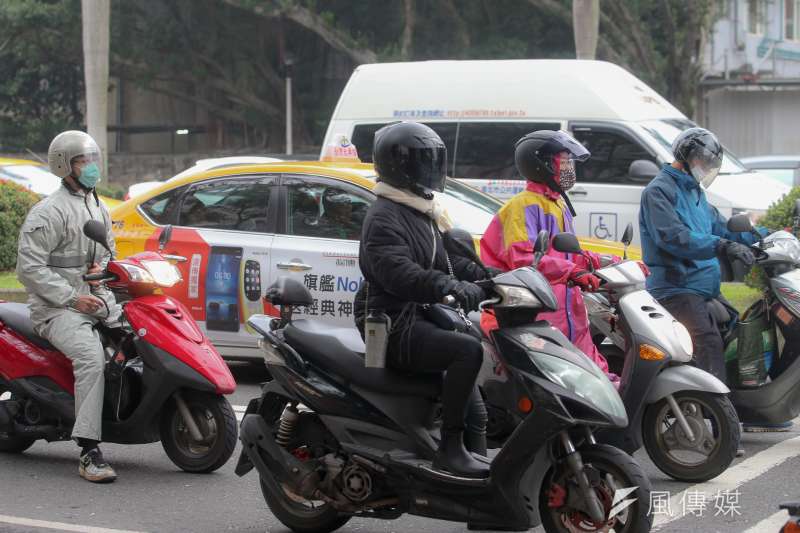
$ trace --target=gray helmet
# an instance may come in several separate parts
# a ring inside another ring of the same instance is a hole
[[[48,155],[48,161],[51,172],[62,179],[71,173],[71,163],[74,158],[83,155],[98,162],[100,161],[100,148],[91,136],[84,132],[76,130],[70,130],[61,133],[54,138],[49,146]]]

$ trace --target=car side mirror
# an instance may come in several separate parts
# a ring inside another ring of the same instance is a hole
[[[636,181],[649,181],[655,177],[659,173],[660,169],[653,161],[644,159],[635,160],[630,164],[628,172],[630,178]]]
[[[745,214],[740,214],[732,216],[727,223],[727,227],[728,231],[735,233],[740,233],[749,232],[753,230],[752,224],[749,217]]]
[[[83,227],[83,233],[90,239],[96,242],[105,248],[110,253],[112,253],[109,245],[107,241],[107,233],[105,225],[101,222],[96,220],[88,220]]]
[[[172,225],[166,225],[162,230],[159,236],[158,242],[159,244],[159,252],[163,251],[163,250],[169,242],[171,240],[171,236],[173,228]]]
[[[622,236],[621,241],[624,246],[623,259],[627,259],[627,250],[632,241],[634,233],[633,224],[629,222],[626,227]]]

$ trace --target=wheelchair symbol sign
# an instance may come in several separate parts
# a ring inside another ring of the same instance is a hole
[[[600,239],[613,240],[617,240],[617,213],[590,213],[590,220],[591,236]]]

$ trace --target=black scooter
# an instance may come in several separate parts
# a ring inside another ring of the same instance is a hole
[[[762,239],[751,247],[756,257],[756,265],[763,271],[766,281],[763,298],[755,303],[746,314],[753,316],[757,307],[761,307],[767,318],[769,330],[775,330],[778,340],[769,374],[769,382],[750,385],[731,383],[731,399],[742,422],[753,424],[782,424],[800,415],[800,242],[795,235],[800,227],[800,199],[795,208],[794,232],[777,231]],[[731,327],[727,327],[736,315],[724,302],[712,302],[709,307],[720,328],[727,351],[731,344],[739,341],[739,329],[743,326],[740,320]],[[735,280],[740,281],[746,271],[741,265],[731,264],[725,257],[720,257],[724,281]],[[737,215],[728,220],[728,230],[735,232],[752,231],[751,221],[744,215]]]
[[[650,483],[634,459],[619,449],[595,442],[593,431],[600,428],[624,428],[627,422],[624,405],[606,377],[590,361],[547,340],[551,330],[545,321],[531,324],[528,318],[537,309],[554,309],[557,303],[548,282],[532,267],[501,274],[484,285],[494,297],[483,305],[496,311],[500,327],[492,335],[523,421],[491,462],[489,479],[469,479],[432,468],[440,434],[437,413],[441,384],[440,376],[405,375],[388,369],[364,368],[364,346],[356,330],[331,327],[318,322],[292,319],[292,307],[310,304],[311,296],[303,284],[280,277],[267,293],[271,303],[281,307],[280,320],[256,314],[247,323],[261,334],[260,347],[273,380],[263,385],[262,397],[250,401],[240,428],[243,451],[235,472],[241,477],[255,467],[260,476],[262,492],[271,511],[285,525],[296,532],[335,531],[354,516],[393,520],[405,513],[466,523],[470,529],[525,531],[542,523],[547,531],[650,531],[652,517],[649,512]],[[537,258],[547,249],[548,235],[544,231],[536,241]]]

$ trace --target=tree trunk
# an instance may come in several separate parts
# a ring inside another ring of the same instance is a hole
[[[107,115],[109,64],[109,40],[110,6],[109,0],[82,0],[82,18],[84,65],[86,93],[86,120],[88,133],[95,139],[101,150],[102,157],[103,175],[107,176]]]
[[[572,6],[573,20],[573,28],[576,52],[576,58],[581,59],[594,60],[596,56],[599,28],[599,0],[573,0]]]
[[[413,51],[413,37],[415,25],[415,0],[403,0],[404,14],[404,26],[401,43],[401,56],[404,60],[408,60],[412,57]]]

